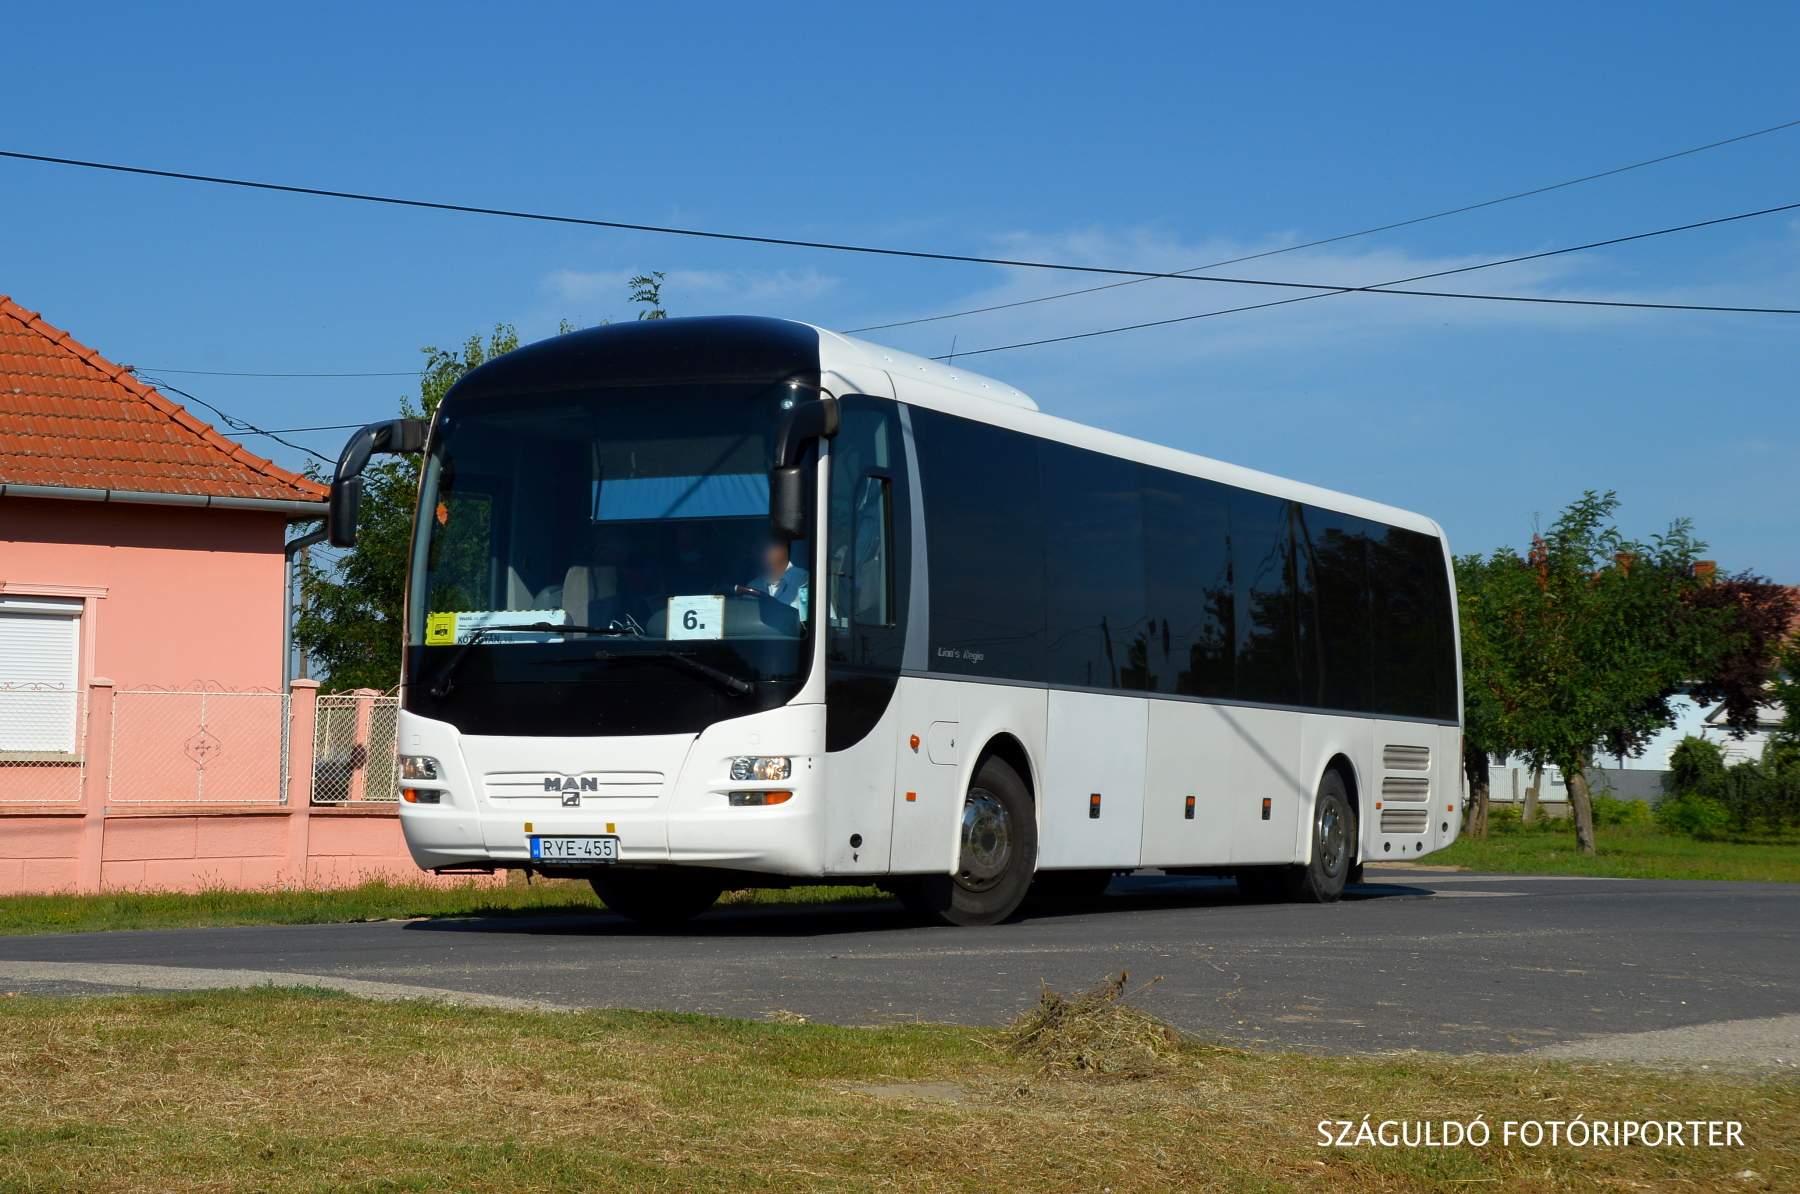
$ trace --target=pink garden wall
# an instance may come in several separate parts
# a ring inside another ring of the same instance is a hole
[[[425,881],[405,849],[394,804],[350,800],[319,808],[311,805],[317,684],[300,680],[283,693],[284,543],[287,515],[248,510],[6,497],[0,503],[0,596],[80,602],[79,680],[68,698],[78,715],[77,749],[66,758],[18,758],[0,750],[0,894],[344,886],[373,878]]]

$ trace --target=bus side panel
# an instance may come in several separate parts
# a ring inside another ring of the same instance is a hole
[[[1293,863],[1297,826],[1303,808],[1310,809],[1315,784],[1299,775],[1301,718],[1289,711],[1220,706],[1220,711],[1233,736],[1233,783],[1231,795],[1233,834],[1231,862],[1249,864]]]
[[[825,755],[825,867],[827,874],[880,874],[889,870],[894,794],[892,780],[896,767],[896,743],[900,714],[897,701],[891,699],[876,726],[850,749]]]
[[[1152,699],[1148,704],[1148,740],[1141,866],[1187,866],[1220,865],[1229,862],[1233,832],[1232,769],[1235,736],[1216,705]],[[1188,798],[1194,801],[1192,816],[1188,816]]]
[[[889,708],[895,718],[891,728],[895,746],[893,777],[890,869],[895,873],[950,873],[956,854],[946,840],[961,808],[960,768],[947,743],[960,740],[961,683],[903,676]],[[941,762],[933,762],[934,739]],[[869,737],[885,732],[880,725]]]
[[[1146,698],[1051,690],[1048,695],[1047,754],[1041,801],[1039,868],[1134,868],[1140,865],[1144,819],[1146,751],[1150,702]]]
[[[1311,795],[1302,801],[1296,824],[1295,861],[1303,863],[1312,860],[1312,813],[1319,782],[1332,758],[1341,755],[1350,761],[1349,787],[1358,795],[1362,823],[1374,812],[1370,778],[1374,774],[1371,765],[1375,723],[1368,719],[1317,714],[1303,715],[1299,779],[1310,784]]]
[[[1466,779],[1461,756],[1463,737],[1461,727],[1439,726],[1438,731],[1438,799],[1434,802],[1432,827],[1436,833],[1435,842],[1427,842],[1428,849],[1440,849],[1454,842],[1460,835],[1462,811],[1464,804]]]
[[[1370,816],[1371,830],[1365,833],[1365,859],[1391,861],[1413,858],[1435,847],[1438,826],[1446,819],[1445,806],[1455,802],[1460,764],[1454,756],[1454,731],[1446,736],[1440,727],[1429,723],[1380,720],[1373,722],[1376,734],[1372,752],[1377,779],[1372,781],[1373,799],[1381,807]]]

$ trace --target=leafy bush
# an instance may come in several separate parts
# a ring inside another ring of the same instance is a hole
[[[1654,819],[1665,828],[1703,840],[1716,838],[1725,832],[1730,822],[1730,811],[1720,802],[1698,794],[1670,797],[1658,803]]]
[[[1596,827],[1612,827],[1648,823],[1652,818],[1652,811],[1644,801],[1617,798],[1604,791],[1593,793],[1591,799],[1593,820]]]
[[[1671,752],[1672,792],[1657,807],[1657,820],[1668,827],[1700,837],[1717,836],[1728,831],[1742,835],[1777,835],[1800,823],[1800,769],[1783,741],[1771,745],[1764,760],[1748,760],[1728,767],[1720,745],[1689,736]]]

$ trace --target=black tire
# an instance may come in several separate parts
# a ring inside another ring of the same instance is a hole
[[[923,918],[940,923],[968,927],[992,925],[1016,912],[1029,890],[1036,866],[1037,842],[1035,810],[1025,784],[1005,761],[991,757],[981,763],[965,799],[961,851],[956,875],[909,876],[894,882],[893,890],[908,909]]]
[[[1029,891],[1027,901],[1030,906],[1057,909],[1074,909],[1091,908],[1098,904],[1113,878],[1113,872],[1109,870],[1055,870],[1037,872]]]
[[[608,870],[589,877],[596,894],[610,910],[637,922],[658,927],[671,927],[685,923],[711,907],[723,892],[723,887],[716,881],[669,871]]]
[[[1310,903],[1330,903],[1339,900],[1355,863],[1358,838],[1356,818],[1345,781],[1337,770],[1328,770],[1321,779],[1310,827],[1310,861],[1303,866],[1291,869],[1291,900]]]

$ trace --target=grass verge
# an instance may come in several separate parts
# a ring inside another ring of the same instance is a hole
[[[1702,841],[1667,831],[1654,824],[1628,824],[1596,829],[1596,855],[1578,854],[1573,833],[1559,821],[1534,825],[1502,822],[1493,826],[1487,839],[1464,838],[1428,857],[1429,863],[1492,872],[1585,875],[1624,878],[1800,882],[1800,845],[1762,842]]]
[[[490,916],[594,915],[604,908],[585,881],[539,880],[528,885],[516,871],[505,886],[479,886],[473,883],[450,886],[380,882],[342,889],[274,891],[215,890],[198,893],[126,893],[0,897],[0,934],[248,925],[338,923],[374,920]],[[784,890],[759,890],[727,893],[721,905],[800,905],[864,901],[888,898],[873,887],[803,887]]]
[[[935,1025],[855,1029],[618,1012],[553,1015],[375,1003],[330,994],[266,990],[174,996],[0,999],[0,1189],[42,1192],[520,1190],[994,1191],[1443,1190],[1478,1184],[1494,1190],[1793,1188],[1800,1088],[1783,1079],[1418,1055],[1373,1060],[1251,1055],[1189,1042],[1163,1050],[1148,1070],[1088,1077],[1011,1058],[995,1048],[998,1035]],[[1319,1147],[1318,1120],[1569,1120],[1579,1111],[1588,1119],[1740,1120],[1743,1147],[1523,1147],[1495,1133],[1487,1148]]]

